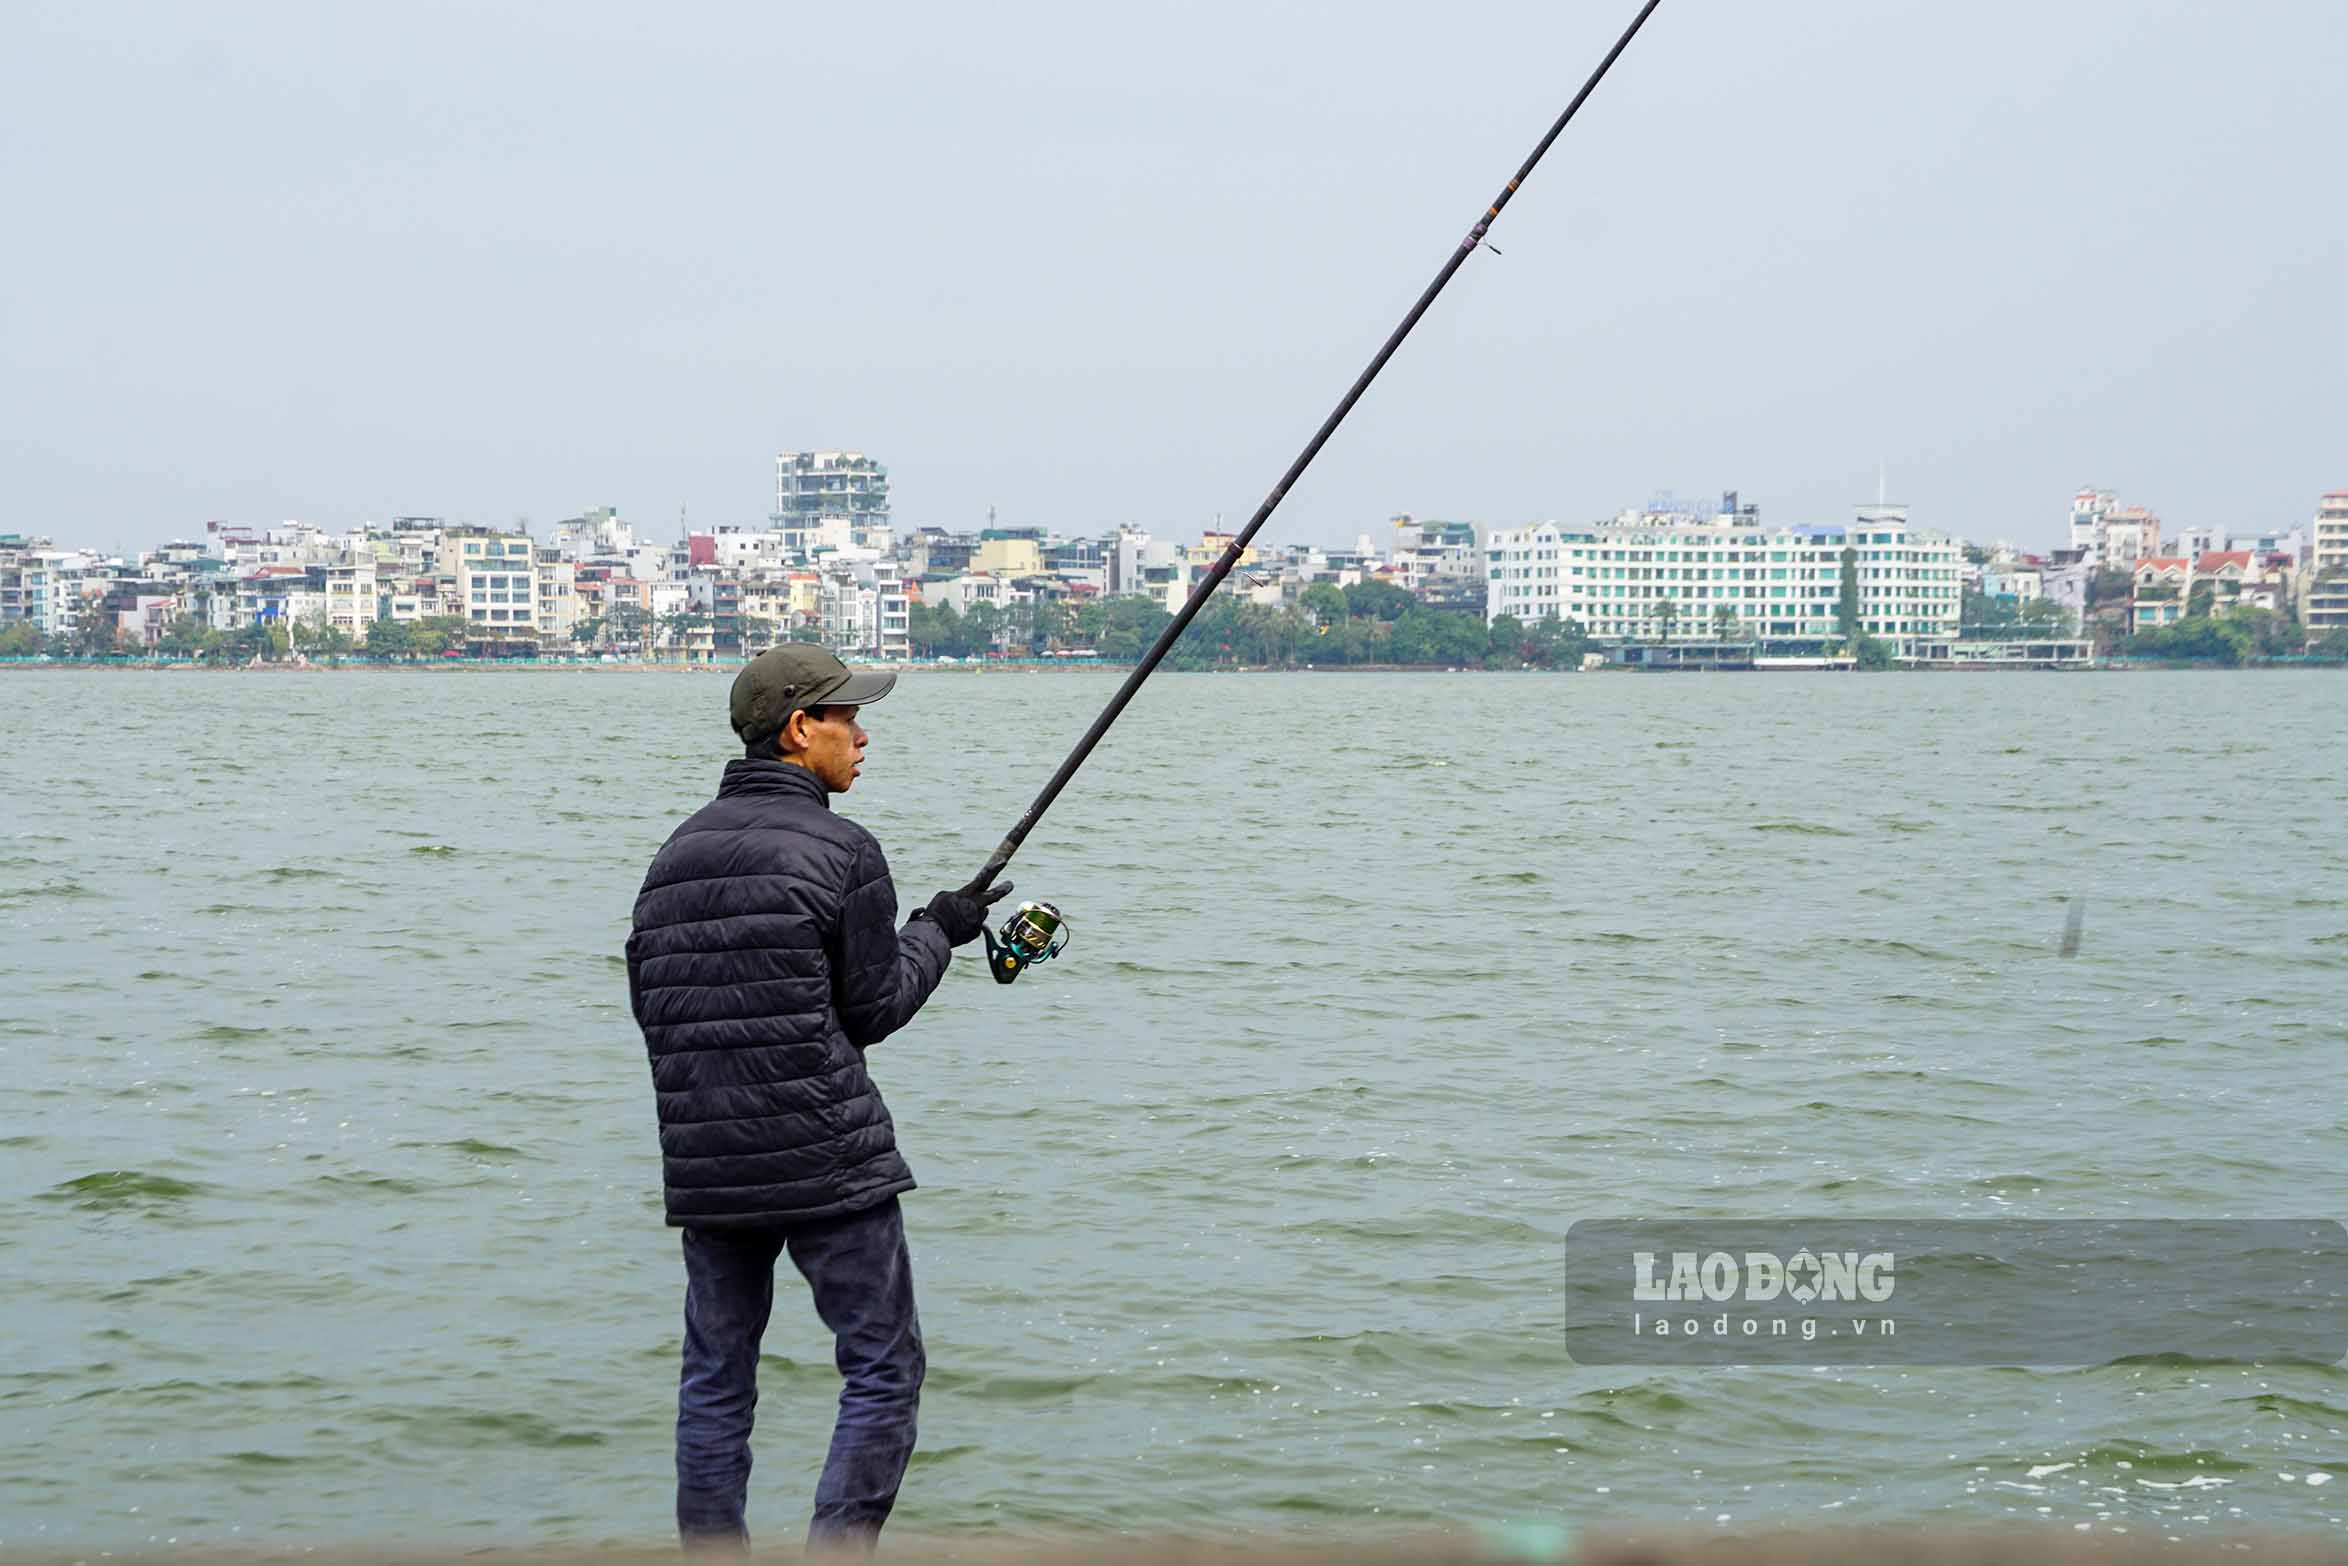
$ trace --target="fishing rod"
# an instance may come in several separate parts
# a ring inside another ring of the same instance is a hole
[[[1485,242],[1488,230],[1662,1],[1648,0],[1506,185],[1479,218],[1400,322],[1146,653],[965,890],[973,896],[983,895],[1144,683],[1238,563],[1259,530],[1464,263]],[[1000,932],[985,931],[990,969],[999,983],[1011,983],[1028,967],[1058,954],[1068,942],[1068,924],[1057,908],[1047,902],[1022,903]]]

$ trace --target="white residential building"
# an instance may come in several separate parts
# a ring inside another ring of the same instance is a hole
[[[2302,610],[2306,630],[2315,638],[2348,627],[2348,490],[2336,490],[2323,495],[2316,513]]]
[[[2174,541],[2174,553],[2191,558],[2207,553],[2224,551],[2229,548],[2226,529],[2221,526],[2185,526],[2179,530]]]
[[[776,529],[747,530],[732,526],[721,526],[713,534],[707,534],[709,563],[722,573],[736,575],[787,569],[796,560],[786,534]]]
[[[1955,639],[1960,621],[1960,546],[1944,533],[1910,525],[1904,506],[1868,506],[1847,526],[1765,527],[1751,514],[1723,515],[1702,523],[1679,516],[1578,526],[1551,524],[1492,532],[1487,541],[1487,615],[1577,620],[1596,639],[1645,640],[1662,636],[1667,623],[1676,639],[1710,639],[1717,625],[1733,619],[1738,636],[1770,640],[1837,637],[1844,550],[1853,550],[1859,600],[1858,628],[1908,654],[1919,642]]]
[[[567,519],[554,525],[545,554],[570,561],[611,560],[627,557],[637,546],[631,525],[620,519],[615,508],[607,506],[592,509],[575,518]]]
[[[2118,505],[2116,493],[2088,488],[2078,491],[2073,500],[2070,527],[2070,547],[2084,551],[2086,559],[2092,564],[2101,564],[2103,557],[2103,519]]]
[[[2263,559],[2278,555],[2285,556],[2293,570],[2307,565],[2310,552],[2307,531],[2294,528],[2287,530],[2270,530],[2246,533],[2233,533],[2222,548],[2230,550],[2247,550]]]
[[[1170,612],[1179,611],[1192,589],[1192,564],[1185,550],[1170,540],[1153,538],[1148,532],[1133,528],[1121,528],[1102,558],[1106,596],[1150,596],[1158,599]]]
[[[11,533],[0,535],[0,626],[23,620],[39,627],[46,604],[46,569],[42,559],[49,551],[50,539]],[[35,581],[35,589],[27,589],[28,573]]]
[[[264,530],[218,521],[207,522],[206,547],[236,572],[248,573],[264,565],[327,565],[362,543],[364,530],[345,536],[334,535],[313,524],[292,520]]]
[[[2127,569],[2140,559],[2161,553],[2161,525],[2157,516],[2144,507],[2122,507],[2112,491],[2083,489],[2074,496],[2070,529],[2070,547],[2085,551],[2085,557],[2092,566]]]
[[[578,602],[576,590],[576,561],[563,558],[549,558],[542,554],[537,558],[535,570],[537,612],[536,625],[543,645],[550,649],[567,648],[578,621]]]
[[[1486,555],[1475,524],[1465,522],[1419,521],[1407,514],[1394,517],[1395,541],[1390,570],[1395,582],[1425,600],[1472,606],[1486,597]]]
[[[326,567],[325,575],[325,623],[328,628],[342,632],[355,645],[363,645],[380,609],[377,569],[371,556]]]
[[[2159,519],[2149,510],[2139,507],[2113,509],[2103,519],[2103,543],[2101,557],[2106,566],[2123,568],[2131,566],[2135,561],[2162,554],[2162,531]]]
[[[77,626],[84,598],[102,591],[106,569],[103,559],[92,551],[54,549],[47,538],[7,535],[0,539],[0,622],[27,620],[44,636],[70,635]]]
[[[985,573],[967,573],[945,581],[927,584],[924,589],[925,601],[936,607],[953,609],[957,615],[967,616],[973,607],[984,604],[1005,610],[1026,601],[1029,595],[1020,587],[1017,579],[1007,574]]]
[[[1982,566],[1979,573],[1979,589],[1986,597],[2011,599],[2018,603],[2025,603],[2040,598],[2044,592],[2044,580],[2042,567],[2034,563],[2011,561]]]
[[[538,582],[535,566],[536,545],[528,535],[477,531],[451,531],[442,536],[439,552],[440,573],[453,579],[454,595],[477,637],[494,640],[529,640],[537,633]]]

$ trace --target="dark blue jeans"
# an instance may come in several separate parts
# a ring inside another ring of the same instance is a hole
[[[889,1514],[916,1440],[916,1415],[925,1366],[900,1205],[893,1196],[875,1207],[834,1220],[782,1230],[682,1230],[688,1289],[676,1445],[678,1526],[685,1544],[747,1545],[745,1515],[760,1342],[771,1311],[775,1262],[785,1249],[810,1286],[816,1311],[836,1339],[836,1364],[844,1380],[834,1434],[817,1489],[808,1546],[870,1545]]]

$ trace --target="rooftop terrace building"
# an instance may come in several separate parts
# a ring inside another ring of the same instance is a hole
[[[875,460],[858,452],[783,452],[776,457],[776,501],[771,520],[784,537],[786,548],[803,560],[823,548],[888,550],[891,539],[887,468]]]

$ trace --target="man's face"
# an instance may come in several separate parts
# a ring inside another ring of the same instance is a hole
[[[870,736],[857,721],[858,708],[849,706],[827,706],[795,713],[784,735],[784,759],[804,766],[817,774],[830,793],[845,793],[854,783]],[[792,747],[795,739],[801,742],[797,748]]]

